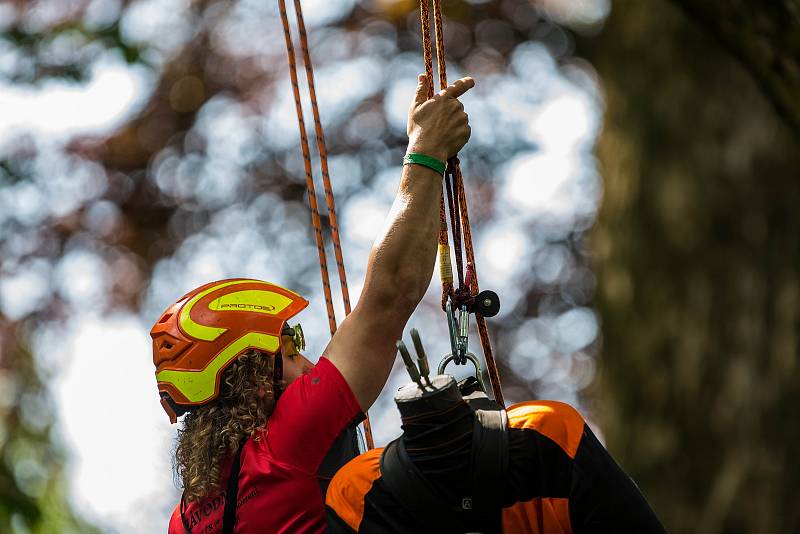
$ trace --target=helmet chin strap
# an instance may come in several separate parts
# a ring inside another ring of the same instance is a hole
[[[273,379],[272,379],[274,399],[277,402],[283,390],[283,360],[282,351],[275,352],[273,368]]]
[[[283,330],[281,337],[280,348],[278,352],[276,352],[275,357],[273,375],[273,386],[276,403],[284,388],[283,380],[284,376],[283,361],[283,356],[292,357],[300,355],[299,348],[297,344],[297,327],[294,328],[286,326]],[[300,336],[302,336],[302,330],[300,330]]]

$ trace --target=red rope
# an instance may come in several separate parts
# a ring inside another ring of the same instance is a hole
[[[286,9],[285,0],[278,0],[286,44],[290,76],[295,102],[306,176],[306,182],[312,221],[317,248],[331,336],[335,334],[337,328],[327,267],[327,261],[316,197],[316,191],[312,171],[310,153],[299,90],[295,53]],[[327,150],[320,118],[314,82],[313,67],[310,56],[307,37],[300,0],[294,1],[301,46],[313,115],[323,183],[334,251],[339,275],[345,316],[350,315],[351,307],[341,246],[333,192],[328,167]],[[363,423],[367,447],[371,449],[375,447],[368,414]]]

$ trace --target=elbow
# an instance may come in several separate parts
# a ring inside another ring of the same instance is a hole
[[[399,309],[407,309],[409,315],[414,311],[421,301],[424,296],[430,282],[430,273],[426,278],[422,273],[420,269],[410,269],[406,272],[398,273],[396,288],[392,297]]]

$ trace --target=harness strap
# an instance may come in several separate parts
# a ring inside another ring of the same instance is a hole
[[[385,447],[380,460],[380,467],[381,477],[389,489],[406,508],[419,518],[428,518],[437,517],[437,514],[431,515],[432,510],[449,509],[456,512],[462,511],[457,508],[447,507],[445,498],[430,482],[411,460],[406,450],[402,437],[391,442]]]
[[[508,418],[505,410],[480,410],[475,410],[475,428],[473,434],[472,457],[473,486],[475,505],[483,509],[500,506],[503,492],[498,491],[507,475],[509,462],[509,445],[507,428]]]
[[[246,439],[235,453],[228,480],[223,518],[222,534],[233,534],[233,530],[235,521],[236,505],[238,498],[238,483],[241,465],[241,455]],[[180,518],[185,534],[190,534],[190,527],[185,516],[185,490],[181,497],[180,506]]]
[[[410,459],[401,436],[388,444],[381,455],[380,464],[381,477],[389,490],[414,516],[430,521],[440,517],[446,521],[447,517],[442,511],[456,514],[470,522],[479,520],[472,512],[490,512],[501,505],[502,493],[497,490],[507,475],[509,458],[506,410],[475,410],[475,424],[473,432],[471,469],[473,474],[471,488],[465,488],[467,495],[462,497],[461,506],[452,506]]]
[[[182,525],[184,529],[184,534],[190,534],[190,528],[187,521],[185,517],[185,489],[181,496],[180,507],[180,517]]]
[[[244,441],[237,451],[232,464],[228,480],[223,518],[222,534],[233,534],[238,497],[238,484],[241,465],[241,456],[245,441]]]

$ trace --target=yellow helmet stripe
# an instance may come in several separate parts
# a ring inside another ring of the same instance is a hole
[[[180,313],[179,320],[180,327],[189,335],[200,340],[213,341],[225,332],[226,328],[212,327],[199,324],[192,320],[190,313],[195,304],[202,298],[212,292],[228,286],[246,283],[264,283],[257,280],[236,280],[222,283],[213,286],[195,295],[183,308]]]
[[[156,374],[157,381],[169,383],[175,386],[190,402],[195,403],[206,401],[212,397],[215,391],[216,377],[220,370],[242,351],[248,348],[254,348],[273,353],[277,352],[280,342],[279,338],[273,335],[255,332],[250,332],[237,339],[220,352],[205,368],[199,371],[163,370]]]

